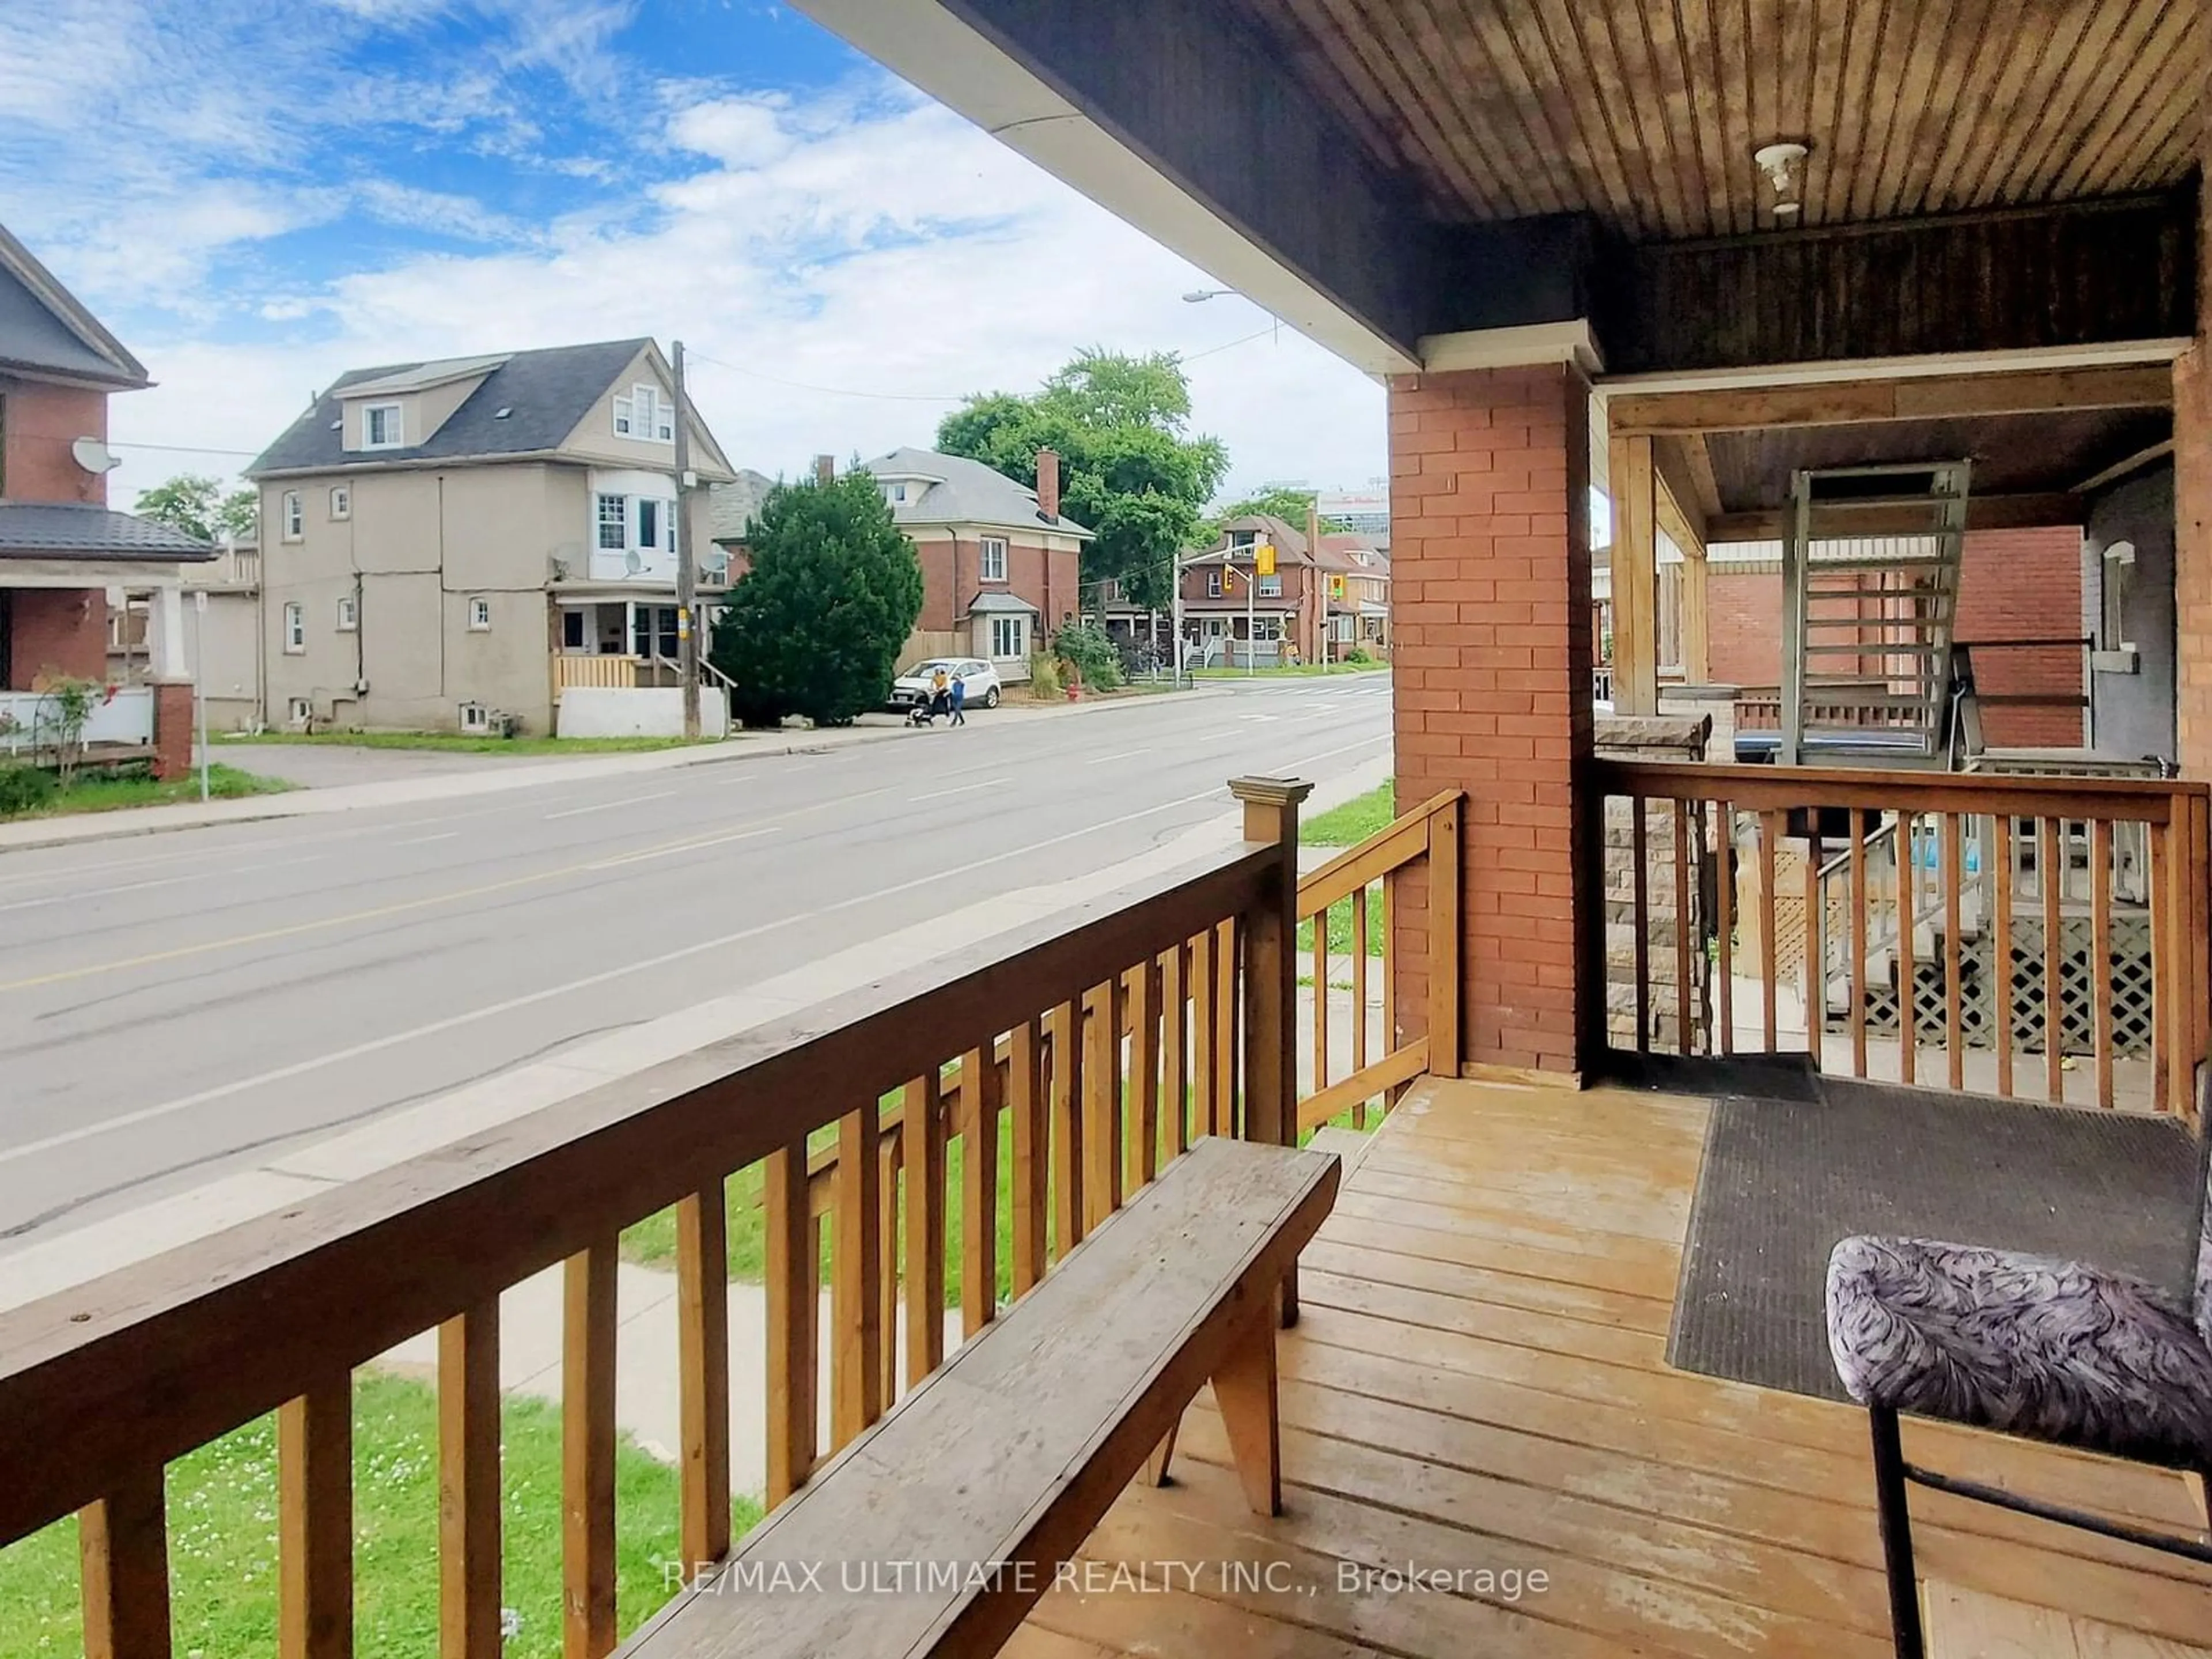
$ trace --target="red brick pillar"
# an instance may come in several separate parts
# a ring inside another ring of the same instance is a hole
[[[1389,394],[1393,504],[1393,653],[1398,801],[1402,811],[1448,787],[1463,788],[1462,898],[1462,1065],[1564,1073],[1581,1070],[1589,1047],[1601,1041],[1601,987],[1582,984],[1583,946],[1601,897],[1577,886],[1582,830],[1574,805],[1573,775],[1592,745],[1588,385],[1573,368],[1553,365],[1395,377]],[[1426,882],[1408,883],[1395,942],[1405,976],[1395,1005],[1410,1032],[1422,1030]],[[1451,1071],[1451,1057],[1432,1056],[1434,1070]]]
[[[162,781],[185,777],[192,771],[194,758],[195,705],[193,684],[181,681],[163,681],[155,684],[154,743],[153,775]]]

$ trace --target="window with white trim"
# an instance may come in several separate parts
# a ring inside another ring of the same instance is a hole
[[[629,396],[613,398],[613,427],[616,434],[643,441],[672,443],[674,435],[674,410],[672,401],[663,398],[657,385],[641,383],[633,386]]]
[[[562,613],[563,650],[581,652],[587,647],[586,616],[583,611],[574,607],[564,609]]]
[[[1218,568],[1209,570],[1206,574],[1206,597],[1217,599],[1223,596],[1223,572]]]
[[[1256,547],[1260,533],[1257,530],[1242,530],[1231,532],[1229,539],[1230,549],[1233,551],[1250,550]]]
[[[358,600],[353,594],[345,594],[337,599],[336,627],[338,632],[355,632],[358,627]]]
[[[641,549],[657,549],[659,545],[659,529],[661,515],[661,503],[656,499],[639,496],[636,500],[636,530],[635,544]]]
[[[2135,570],[2137,552],[2132,542],[2123,540],[2110,544],[2104,550],[2101,564],[2100,648],[2106,653],[2134,649],[2133,642],[2128,639],[2128,597]]]
[[[478,597],[470,599],[468,625],[470,631],[489,631],[492,626],[492,614],[489,599]]]
[[[902,482],[896,482],[885,485],[885,495],[887,502],[894,505],[905,503],[908,499],[908,485]]]
[[[1257,594],[1265,597],[1279,597],[1282,592],[1282,576],[1279,574],[1260,576],[1257,580]]]
[[[313,708],[311,700],[307,698],[292,698],[288,701],[287,711],[288,723],[294,726],[304,728],[313,721]]]
[[[623,495],[602,494],[597,496],[597,546],[603,550],[623,550],[628,545],[628,498]]]
[[[302,538],[304,532],[304,514],[302,499],[300,491],[286,491],[282,497],[281,512],[283,538],[288,541],[297,541]]]
[[[394,402],[366,405],[362,411],[362,448],[380,449],[404,447],[403,405]]]
[[[1000,660],[1019,659],[1025,656],[1025,618],[1017,616],[1008,616],[991,618],[991,656]]]
[[[287,602],[283,609],[283,650],[286,654],[303,654],[306,649],[306,630],[303,604],[298,602]]]
[[[985,537],[981,541],[980,568],[980,580],[1002,582],[1007,580],[1007,543],[1004,538]]]
[[[332,521],[342,521],[350,519],[350,494],[349,486],[340,485],[330,489],[328,500],[329,517]]]

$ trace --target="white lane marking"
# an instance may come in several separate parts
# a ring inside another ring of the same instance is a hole
[[[957,787],[916,794],[908,798],[908,804],[913,804],[948,798],[1006,784],[1012,781],[1010,777],[1001,776]]]
[[[764,923],[456,1015],[99,1122],[82,1125],[16,1147],[0,1149],[0,1165],[15,1163],[40,1153],[194,1109],[240,1093],[318,1071],[625,977],[715,951],[762,934],[942,882],[948,872],[934,872],[884,888],[855,895],[810,912]],[[1029,857],[1036,851],[1202,801],[1219,801],[1220,790],[1214,787],[963,863],[960,871],[974,870]]]
[[[705,837],[641,852],[622,855],[585,865],[583,869],[593,871],[614,868],[750,839],[775,832],[783,826],[770,824],[731,833]]]
[[[195,879],[195,876],[187,875],[95,889],[86,892],[56,895],[0,906],[0,914],[64,903],[91,902],[112,895],[172,886]]]
[[[404,839],[389,843],[392,847],[406,847],[428,844],[458,837],[461,832],[456,830]]]
[[[678,791],[672,789],[657,792],[544,814],[543,821],[551,821],[604,811],[674,796]]]
[[[1146,746],[1090,758],[1085,763],[1089,765],[1099,765],[1142,756],[1153,752],[1152,747]]]
[[[1241,735],[1232,731],[1224,731],[1190,739],[1192,745],[1196,746],[1226,741]]]
[[[1263,714],[1243,714],[1237,718],[1245,722],[1273,722],[1281,718],[1276,715]]]

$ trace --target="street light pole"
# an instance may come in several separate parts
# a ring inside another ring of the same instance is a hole
[[[678,660],[682,699],[683,735],[688,740],[697,740],[701,735],[699,650],[697,606],[697,562],[686,509],[693,482],[690,465],[690,410],[686,392],[684,343],[679,339],[673,343],[672,374],[675,409],[673,439],[678,489],[674,530],[678,556]]]

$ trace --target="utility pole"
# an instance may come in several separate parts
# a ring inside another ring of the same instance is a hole
[[[1179,550],[1171,557],[1171,635],[1170,647],[1173,655],[1175,690],[1181,690],[1184,666],[1182,629],[1182,598],[1181,582],[1182,555]]]
[[[678,558],[678,635],[684,738],[696,741],[701,735],[697,562],[686,507],[695,481],[690,467],[689,427],[690,413],[686,390],[684,343],[679,339],[673,343],[672,373],[675,405],[674,459],[678,484],[674,528]]]

